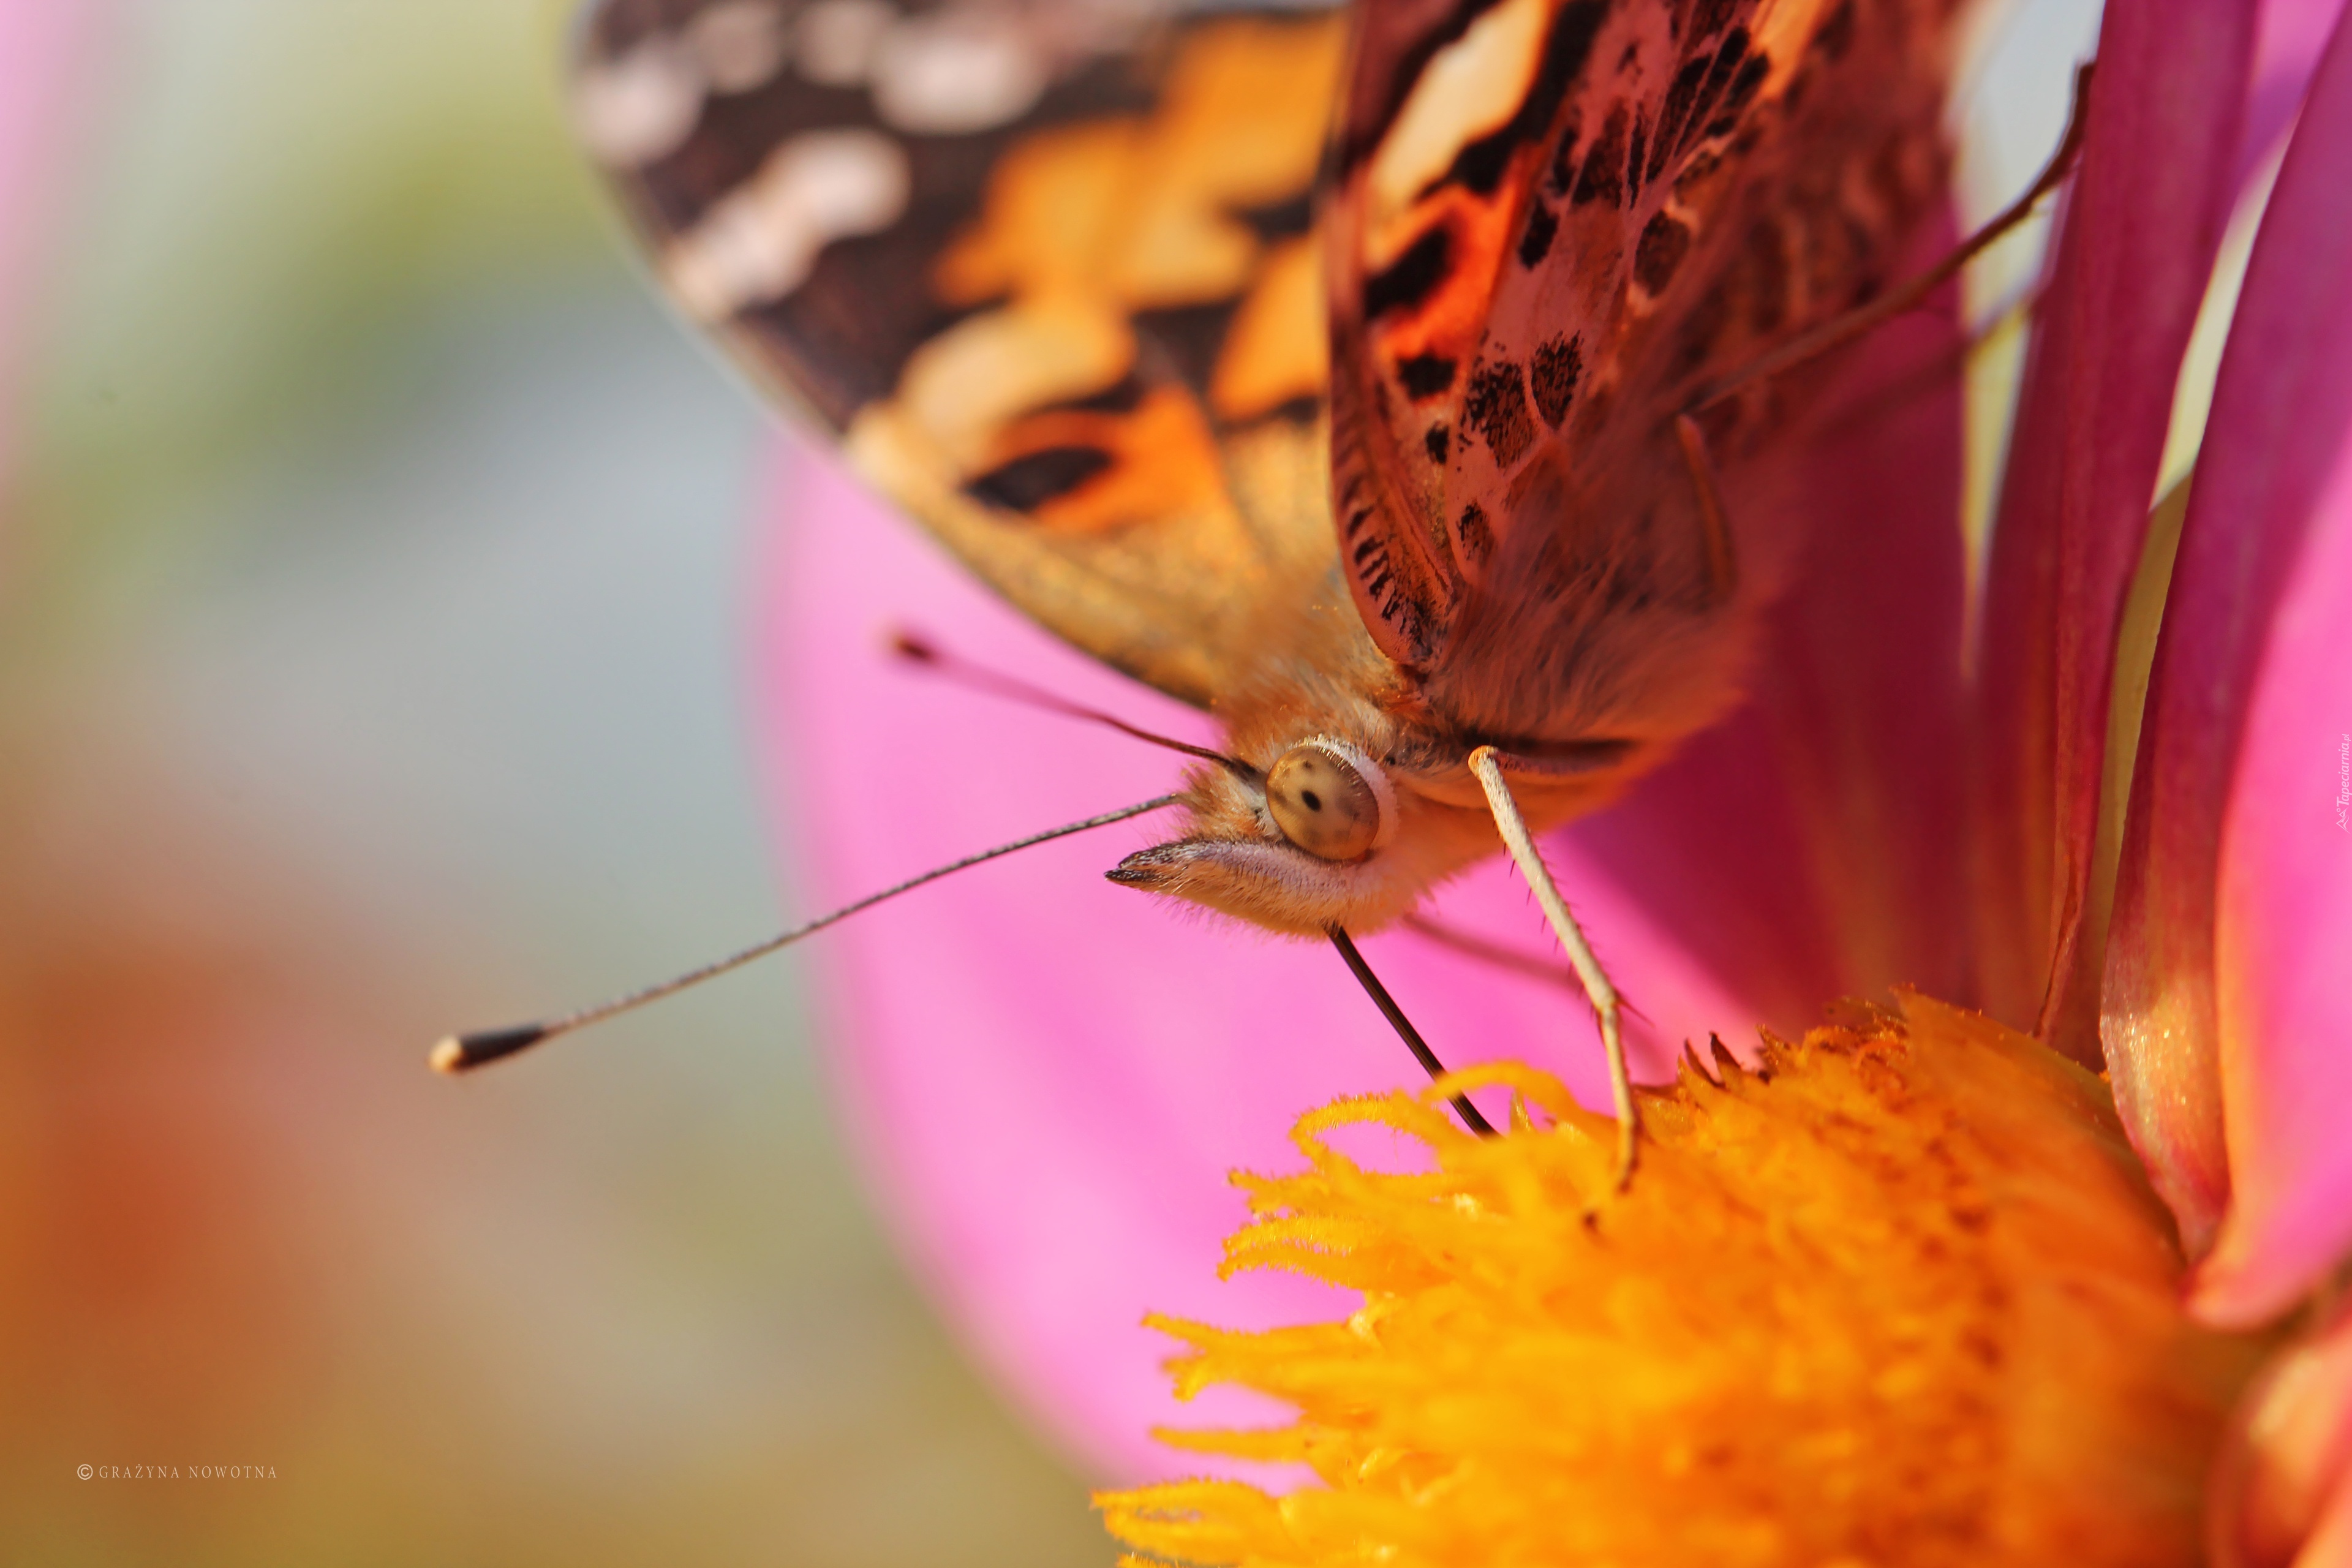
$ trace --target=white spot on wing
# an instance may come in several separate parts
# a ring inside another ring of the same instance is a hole
[[[1009,122],[1034,106],[1048,83],[1048,64],[1033,39],[1011,16],[945,13],[899,23],[884,37],[873,66],[873,95],[877,112],[894,128],[915,134],[958,134],[981,131]]]
[[[865,82],[883,37],[897,19],[897,10],[884,0],[818,0],[799,16],[793,46],[796,68],[804,79],[820,85],[848,88]]]
[[[764,85],[781,69],[788,50],[788,37],[781,13],[766,0],[727,0],[697,15],[685,27],[685,40],[712,92],[739,94]]]
[[[745,308],[783,299],[804,281],[824,245],[840,238],[880,231],[899,217],[908,199],[909,179],[906,153],[896,142],[874,131],[847,128],[808,132],[791,139],[768,156],[753,177],[723,198],[696,226],[672,242],[664,258],[665,279],[684,307],[698,319],[715,322]]]
[[[656,34],[615,58],[588,65],[572,84],[572,112],[578,135],[593,156],[611,167],[634,167],[661,158],[683,142],[698,120],[705,83],[696,59],[672,37]]]
[[[1543,0],[1505,0],[1480,14],[1461,37],[1437,51],[1424,67],[1374,155],[1369,179],[1373,233],[1409,209],[1423,187],[1444,173],[1462,147],[1508,121],[1517,110],[1537,69],[1550,11]]]

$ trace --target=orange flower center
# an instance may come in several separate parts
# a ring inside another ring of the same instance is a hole
[[[1612,1191],[1612,1131],[1545,1075],[1516,1066],[1466,1071],[1425,1093],[1342,1102],[1304,1117],[1295,1133],[1309,1168],[1296,1176],[1241,1176],[1258,1218],[1229,1241],[1226,1268],[1286,1268],[1363,1293],[1363,1308],[1345,1321],[1250,1334],[1159,1320],[1190,1349],[1171,1364],[1181,1394],[1225,1382],[1276,1394],[1299,1412],[1285,1428],[1162,1434],[1189,1450],[1310,1466],[1318,1482],[1277,1497],[1239,1481],[1194,1481],[1103,1495],[1097,1501],[1137,1563],[1436,1565],[1576,1563],[1754,1568],[1969,1564],[2158,1565],[2198,1561],[2202,1488],[2219,1426],[2259,1347],[2200,1331],[2179,1310],[2177,1246],[2095,1078],[1986,1019],[1911,997],[1899,1016],[1850,1006],[1846,1023],[1766,1047],[1753,1072],[1717,1054],[1719,1082],[1687,1066],[1676,1084],[1645,1097],[1650,1141],[1630,1191]],[[1365,1168],[1330,1145],[1333,1129],[1381,1123],[1427,1144],[1434,1168],[1400,1174]],[[1486,1083],[1510,1086],[1516,1107],[1507,1136],[1469,1137],[1441,1112],[1439,1097]]]

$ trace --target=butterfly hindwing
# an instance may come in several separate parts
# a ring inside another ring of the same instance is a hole
[[[834,426],[856,466],[1023,611],[1096,656],[1196,704],[1230,684],[1250,624],[1329,559],[1323,272],[1310,200],[1338,86],[1343,40],[1338,17],[1311,10],[1159,16],[1095,5],[893,5],[886,0],[605,0],[586,23],[573,90],[583,136],[618,186],[675,300],[719,335],[768,389]]]
[[[1373,637],[1457,723],[1489,733],[1549,738],[1689,723],[1663,694],[1615,677],[1721,609],[1722,574],[1672,422],[1695,385],[1868,297],[1943,184],[1938,128],[1949,5],[1928,0],[1464,0],[1375,9],[1351,68],[1333,216],[1335,503],[1343,565]],[[1706,420],[1719,455],[1733,464],[1769,432],[1769,389]]]

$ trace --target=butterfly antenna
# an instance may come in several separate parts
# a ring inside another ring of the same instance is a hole
[[[1151,744],[1220,764],[1245,780],[1255,781],[1259,770],[1223,752],[1142,729],[1106,712],[1078,704],[1050,691],[948,651],[919,633],[902,628],[892,637],[892,651],[902,658],[961,685],[1035,708],[1105,725]]]
[[[1366,962],[1346,930],[1336,925],[1327,928],[1329,938],[1360,984],[1433,1080],[1447,1070]],[[1467,1128],[1480,1136],[1494,1136],[1495,1130],[1465,1095],[1455,1095],[1450,1101]]]
[[[866,897],[768,940],[665,981],[638,989],[595,1005],[550,1019],[448,1037],[437,1043],[428,1058],[433,1068],[449,1074],[461,1073],[516,1053],[547,1039],[637,1008],[729,972],[781,949],[864,910],[950,874],[1034,846],[1155,811],[1178,803],[1181,796],[1170,795],[1037,833],[960,859]]]
[[[1597,1015],[1607,1059],[1619,1137],[1617,1181],[1621,1190],[1630,1182],[1638,1156],[1640,1117],[1633,1095],[1622,1030],[1622,1003],[1544,863],[1501,769],[1495,748],[1481,745],[1468,753],[1467,765],[1481,785],[1507,847],[1547,916]]]

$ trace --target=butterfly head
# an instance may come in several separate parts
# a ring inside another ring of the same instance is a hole
[[[1320,934],[1335,925],[1358,932],[1380,929],[1411,910],[1432,886],[1499,847],[1496,829],[1462,759],[1467,747],[1431,747],[1410,737],[1318,732],[1264,747],[1265,759],[1196,772],[1186,795],[1192,816],[1183,837],[1131,854],[1108,875],[1118,883],[1177,897],[1265,928],[1302,935]],[[1601,799],[1603,780],[1587,774],[1570,794],[1539,786],[1528,793],[1532,816],[1555,820]]]
[[[1265,813],[1286,844],[1322,862],[1357,862],[1395,841],[1399,813],[1396,790],[1384,768],[1351,742],[1318,735],[1286,751],[1265,774],[1262,786]]]
[[[1186,800],[1192,815],[1184,837],[1130,855],[1108,875],[1116,882],[1184,899],[1261,925],[1307,933],[1335,924],[1364,926],[1364,908],[1389,902],[1405,809],[1391,773],[1364,748],[1342,736],[1315,733],[1284,749],[1266,763],[1203,770],[1194,776]]]

